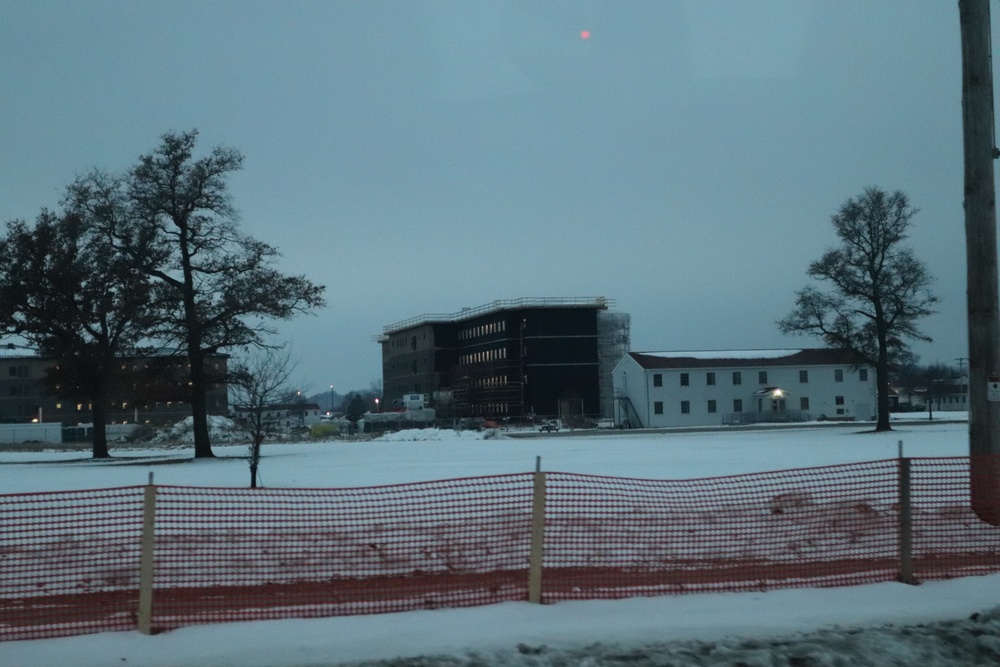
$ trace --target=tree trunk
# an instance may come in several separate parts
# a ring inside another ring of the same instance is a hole
[[[880,361],[876,368],[877,396],[877,421],[875,431],[878,432],[891,431],[889,397],[889,376],[888,363]]]
[[[107,416],[107,405],[103,396],[93,398],[91,413],[93,426],[92,435],[92,457],[96,459],[110,458],[107,440],[107,432],[106,428]]]
[[[211,447],[208,425],[207,396],[207,382],[205,370],[204,356],[200,348],[200,338],[189,343],[190,382],[194,445],[194,458],[209,458],[214,457]]]
[[[209,458],[214,457],[211,447],[207,418],[207,384],[204,355],[202,348],[203,336],[202,324],[199,318],[196,297],[197,293],[192,265],[192,252],[189,246],[190,231],[186,220],[180,221],[174,219],[180,231],[180,247],[183,282],[181,293],[186,331],[187,352],[190,368],[192,423],[195,458]]]
[[[251,477],[251,488],[257,488],[257,477],[258,469],[261,453],[261,448],[264,437],[262,431],[258,427],[253,434],[249,460]]]
[[[889,403],[889,387],[890,381],[889,374],[888,327],[880,295],[874,302],[877,351],[877,357],[875,366],[876,382],[877,418],[875,432],[882,432],[891,431]],[[876,295],[879,295],[878,283],[876,283]]]
[[[209,458],[214,457],[211,447],[210,436],[208,427],[207,400],[204,381],[194,379],[195,373],[192,367],[192,394],[191,399],[194,445],[194,458]]]
[[[875,370],[876,380],[877,415],[876,432],[891,431],[889,401],[889,364],[887,344],[887,337],[884,331],[880,330],[878,336],[878,357]]]

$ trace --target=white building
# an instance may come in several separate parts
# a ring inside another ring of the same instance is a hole
[[[924,389],[924,398],[930,409],[938,412],[961,411],[968,411],[968,387],[969,381],[968,377],[964,375],[958,378],[941,380],[934,382]]]
[[[323,414],[318,404],[313,402],[300,402],[302,403],[272,404],[262,407],[262,413],[263,421],[266,425],[277,428],[283,428],[310,427],[321,422]],[[247,406],[235,405],[233,409],[234,414],[237,419],[246,419],[250,417],[251,411]]]
[[[617,426],[640,428],[672,427],[819,420],[874,420],[877,409],[875,373],[873,368],[857,364],[856,357],[845,351],[833,349],[653,352],[631,352],[620,361],[612,374],[616,399],[615,420]]]

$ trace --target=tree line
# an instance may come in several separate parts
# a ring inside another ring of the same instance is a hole
[[[933,409],[931,405],[936,397],[954,391],[955,387],[968,383],[967,370],[964,366],[964,360],[957,360],[963,363],[959,366],[936,362],[926,365],[920,364],[917,355],[908,354],[903,356],[895,366],[892,374],[893,386],[908,396],[907,404],[900,403],[900,408],[904,405],[911,408],[913,397],[922,398],[923,404],[918,403],[916,407]]]
[[[158,146],[120,174],[93,169],[68,185],[57,210],[42,209],[33,224],[20,220],[8,221],[0,247],[0,334],[25,339],[55,363],[45,382],[56,397],[87,401],[92,405],[94,458],[109,457],[105,425],[111,392],[121,385],[122,359],[141,356],[161,356],[175,350],[185,362],[185,377],[171,378],[170,385],[182,387],[193,416],[194,456],[213,457],[208,429],[207,392],[212,385],[225,379],[212,374],[206,360],[233,348],[266,347],[274,323],[324,306],[324,288],[301,275],[286,275],[276,268],[279,250],[240,231],[228,187],[228,177],[242,167],[242,153],[219,145],[200,157],[195,154],[198,132],[163,134]]]

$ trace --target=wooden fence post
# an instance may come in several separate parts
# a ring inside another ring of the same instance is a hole
[[[911,500],[911,462],[909,458],[901,457],[898,460],[898,473],[899,535],[898,539],[899,547],[899,580],[904,583],[911,584],[917,584],[913,574],[912,557],[912,523]]]
[[[540,456],[536,460],[536,470],[534,474],[534,482],[531,524],[531,537],[529,563],[528,596],[529,602],[538,604],[542,603],[542,570],[544,555],[544,539],[546,500],[546,474],[540,470]]]
[[[156,488],[153,482],[153,474],[149,473],[149,481],[144,490],[143,519],[141,538],[139,593],[137,617],[137,623],[139,632],[147,635],[152,634],[152,614],[154,565]]]

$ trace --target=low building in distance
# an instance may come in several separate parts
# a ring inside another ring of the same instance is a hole
[[[613,301],[603,297],[586,298],[527,298],[497,301],[445,315],[422,315],[386,327],[377,339],[382,348],[384,406],[390,410],[421,394],[429,407],[436,407],[439,417],[500,419],[555,416],[566,420],[611,418],[615,409],[611,371],[630,347],[629,315],[612,311]]]
[[[325,416],[318,403],[307,401],[268,404],[260,407],[260,415],[264,426],[268,428],[281,429],[308,428],[322,422]],[[237,420],[248,420],[255,416],[254,409],[246,405],[232,405],[232,412]]]
[[[172,425],[191,415],[188,385],[188,363],[186,357],[163,353],[118,359],[120,367],[111,390],[107,418],[109,424]],[[89,423],[92,417],[90,402],[85,398],[62,398],[46,377],[56,365],[55,360],[39,356],[29,349],[11,345],[0,347],[0,423],[55,422],[67,426]],[[209,355],[206,361],[209,376],[219,380],[209,389],[207,400],[209,415],[228,415],[228,387],[225,379],[228,372],[228,355]]]
[[[721,351],[631,352],[624,356],[613,372],[616,408],[615,424],[627,428],[672,427],[822,420],[873,420],[877,410],[875,374],[872,367],[860,365],[856,355],[843,350],[818,348],[813,349]]]

